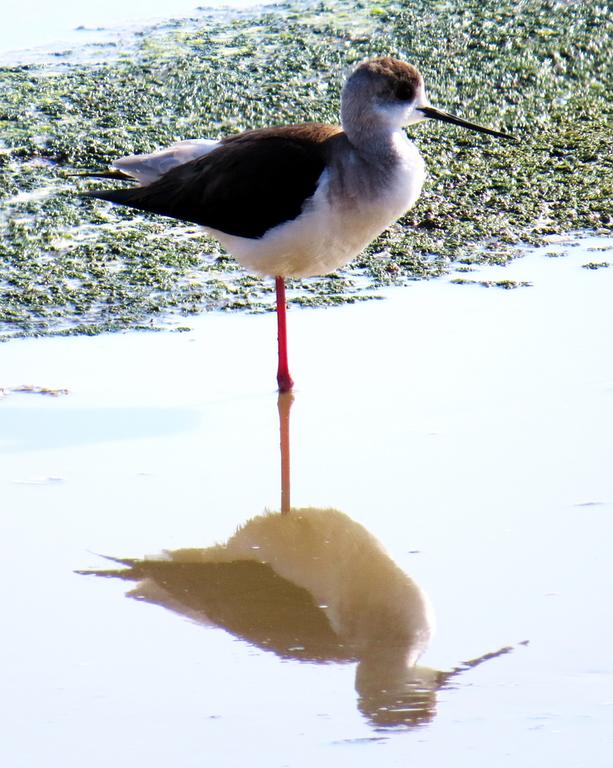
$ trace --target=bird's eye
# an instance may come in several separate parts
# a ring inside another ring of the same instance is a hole
[[[408,82],[401,82],[396,85],[395,91],[395,95],[398,100],[403,101],[413,101],[415,94],[415,89],[413,84]]]

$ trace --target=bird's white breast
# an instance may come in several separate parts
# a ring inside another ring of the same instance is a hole
[[[261,274],[288,277],[303,277],[327,274],[346,264],[357,255],[388,226],[407,211],[415,202],[420,194],[425,176],[425,165],[417,149],[401,131],[393,136],[394,159],[388,167],[366,163],[357,154],[339,158],[322,173],[314,195],[307,201],[300,215],[267,231],[263,237],[256,239],[237,237],[212,229],[207,230],[245,267]]]

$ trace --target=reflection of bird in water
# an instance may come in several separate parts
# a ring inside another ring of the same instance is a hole
[[[316,662],[340,662],[357,661],[356,686],[361,711],[376,725],[415,725],[429,721],[435,713],[436,691],[463,667],[446,673],[416,665],[429,640],[432,628],[432,615],[425,594],[386,554],[377,540],[361,525],[337,510],[308,508],[262,515],[249,520],[225,544],[203,549],[184,549],[166,553],[160,559],[120,560],[121,569],[85,572],[139,582],[129,596],[162,606],[197,621],[214,624],[251,643],[285,658]],[[467,663],[473,666],[487,657]]]
[[[164,553],[159,559],[111,559],[123,568],[79,572],[139,582],[129,596],[167,608],[201,623],[213,624],[250,643],[284,658],[323,663],[357,661],[356,684],[360,709],[375,726],[417,725],[430,721],[435,713],[437,690],[462,671],[510,650],[506,647],[444,672],[416,665],[432,634],[433,617],[426,597],[416,583],[393,562],[376,539],[365,528],[341,512],[331,509],[293,509],[290,505],[290,412],[293,401],[292,393],[281,393],[278,398],[281,456],[281,512],[256,516],[239,528],[226,544],[202,549],[183,549]]]

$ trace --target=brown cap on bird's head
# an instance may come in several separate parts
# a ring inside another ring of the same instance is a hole
[[[390,57],[380,57],[365,61],[357,67],[351,77],[359,78],[370,81],[378,94],[383,98],[388,98],[406,102],[412,102],[423,88],[423,78],[420,72],[412,65]]]

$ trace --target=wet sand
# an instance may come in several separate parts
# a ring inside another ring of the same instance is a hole
[[[387,292],[385,301],[290,313],[290,355],[297,386],[292,422],[292,506],[337,510],[376,539],[434,609],[437,630],[418,664],[441,673],[510,644],[514,650],[433,687],[427,717],[390,726],[367,714],[354,662],[285,659],[179,608],[123,596],[133,585],[74,573],[114,567],[98,555],[135,559],[167,550],[205,550],[228,541],[241,525],[281,503],[273,316],[207,314],[193,321],[193,331],[18,340],[1,344],[0,405],[0,525],[4,546],[3,613],[3,685],[1,762],[11,766],[63,765],[235,766],[385,765],[608,766],[611,757],[613,615],[609,603],[613,522],[613,363],[611,347],[613,269],[584,269],[581,264],[613,260],[602,239],[552,246],[556,259],[539,250],[505,268],[483,268],[462,278],[526,280],[533,286],[509,291],[437,280]],[[69,394],[47,395],[10,391],[21,384],[69,390]]]

